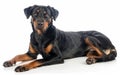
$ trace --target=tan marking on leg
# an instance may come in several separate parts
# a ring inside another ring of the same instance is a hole
[[[15,56],[12,60],[11,58],[10,62],[13,64],[17,63],[15,62],[24,61],[30,60],[33,59],[26,54],[22,54],[20,55]]]
[[[26,54],[20,54],[22,55],[18,55],[11,59],[11,60],[4,62],[4,64],[2,64],[6,67],[14,66],[12,65],[15,64],[17,62],[22,61],[26,61],[34,59],[33,58]],[[36,51],[32,46],[30,43],[29,50],[31,53],[36,53]]]
[[[86,44],[88,44],[91,49],[97,52],[98,56],[94,56],[95,58],[99,58],[103,56],[103,53],[96,47],[90,42],[88,38],[85,39]]]
[[[29,49],[31,53],[36,53],[36,51],[32,46],[32,44],[30,44]]]
[[[34,61],[28,64],[23,65],[23,67],[24,67],[30,70],[30,69],[35,68],[42,65],[43,63],[42,62]]]
[[[90,51],[89,53],[88,51],[87,57],[90,58],[100,58],[102,57],[97,54],[98,53],[95,54]]]
[[[15,71],[18,72],[22,72],[27,71],[34,68],[41,66],[43,63],[39,61],[36,60],[30,63],[19,66],[15,68]]]
[[[53,47],[53,46],[54,45],[50,44],[45,48],[45,51],[48,55],[49,51],[50,53],[51,51]]]

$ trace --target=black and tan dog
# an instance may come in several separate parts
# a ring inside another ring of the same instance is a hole
[[[14,58],[8,61],[4,62],[4,67],[8,67],[12,66],[17,62],[21,61],[25,61],[35,59],[34,61],[28,64],[23,65],[19,66],[14,70],[17,72],[21,72],[25,71],[38,67],[46,65],[48,65],[62,63],[63,63],[65,58],[66,59],[77,57],[86,56],[88,57],[86,61],[87,64],[92,64],[96,62],[102,62],[107,61],[114,60],[117,55],[117,53],[114,46],[112,44],[110,40],[104,35],[103,34],[96,31],[89,31],[71,32],[66,32],[56,29],[55,25],[54,27],[53,24],[53,20],[57,20],[56,19],[58,15],[58,11],[52,7],[48,6],[41,6],[36,5],[28,7],[24,11],[26,16],[28,19],[31,15],[32,19],[31,20],[33,31],[31,34],[30,44],[29,46],[29,50],[27,53],[15,56]],[[43,58],[44,59],[37,59],[36,60],[38,54],[41,54]]]

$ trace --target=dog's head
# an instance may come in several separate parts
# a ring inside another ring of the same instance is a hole
[[[59,13],[57,10],[52,7],[48,6],[43,6],[33,5],[35,6],[31,6],[29,7],[24,9],[24,12],[27,18],[29,18],[31,15],[32,19],[32,23],[35,30],[36,31],[37,31],[40,35],[42,31],[43,32],[48,28],[49,24],[51,24],[54,19],[55,21]]]

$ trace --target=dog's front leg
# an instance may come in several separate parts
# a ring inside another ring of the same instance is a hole
[[[30,43],[29,47],[29,51],[28,52],[24,54],[16,55],[15,57],[10,60],[4,62],[3,65],[5,67],[9,67],[13,66],[16,62],[22,61],[26,61],[34,59],[36,59],[38,54],[37,54],[35,49],[31,43]]]
[[[62,55],[58,47],[59,46],[54,45],[57,46],[53,49],[54,55],[49,52],[53,50],[48,50],[47,53],[51,55],[46,58],[48,59],[44,59],[44,56],[43,59],[39,59],[32,62],[31,63],[19,66],[14,70],[17,72],[22,72],[27,71],[34,68],[42,66],[55,64],[64,63],[64,58],[63,60]],[[51,49],[50,47],[49,49]],[[46,50],[47,50],[47,49],[46,48]]]
[[[16,67],[15,71],[18,72],[22,72],[30,70],[37,67],[48,65],[56,64],[63,63],[65,61],[59,57],[54,57],[48,60],[41,59],[37,60],[34,61],[28,64],[23,65]]]
[[[13,58],[10,60],[3,63],[4,68],[5,67],[9,67],[13,66],[16,62],[21,61],[29,60],[33,59],[26,54],[20,54],[22,55],[18,55]]]

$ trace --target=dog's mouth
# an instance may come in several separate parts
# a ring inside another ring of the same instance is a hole
[[[42,25],[39,25],[35,28],[39,30],[43,29],[43,23]]]
[[[39,30],[43,29],[43,28],[45,24],[45,22],[43,21],[36,21],[36,24],[38,24],[33,27],[37,27],[35,28]]]

